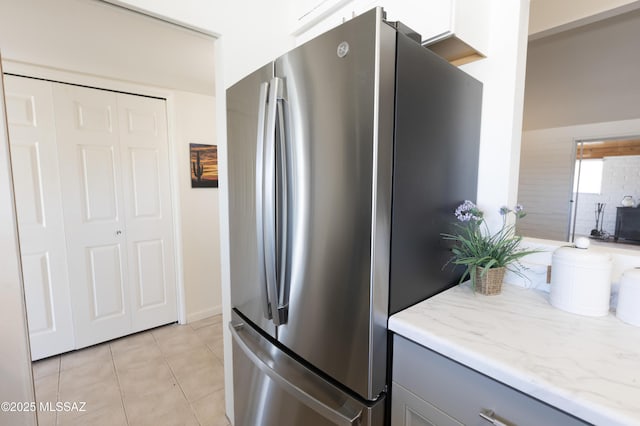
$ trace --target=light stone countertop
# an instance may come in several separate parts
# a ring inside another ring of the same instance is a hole
[[[611,313],[605,317],[588,317],[575,315],[553,308],[548,301],[549,293],[504,284],[501,295],[489,296],[474,294],[468,284],[463,284],[426,300],[392,316],[389,321],[389,329],[419,344],[588,422],[598,425],[640,425],[640,328],[623,323]]]

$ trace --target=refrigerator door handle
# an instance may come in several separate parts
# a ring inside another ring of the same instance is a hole
[[[289,196],[289,179],[287,146],[288,142],[288,134],[286,126],[285,100],[279,95],[277,106],[277,116],[279,157],[280,171],[279,169],[280,183],[280,190],[279,221],[280,225],[277,252],[277,257],[279,257],[278,292],[278,300],[277,313],[279,324],[283,324],[287,323],[288,317],[288,276],[287,272],[289,255],[288,236],[289,224],[288,226]]]
[[[265,202],[263,213],[265,267],[268,298],[270,302],[273,321],[276,326],[286,323],[286,306],[279,306],[278,289],[278,276],[276,272],[277,259],[276,250],[276,243],[277,239],[276,230],[276,146],[275,146],[278,105],[278,100],[282,98],[282,80],[276,77],[270,81],[267,105],[266,124],[264,143],[264,169],[263,192]]]
[[[265,133],[265,123],[269,86],[269,82],[263,82],[260,86],[258,114],[256,150],[256,218],[257,246],[259,270],[259,283],[263,307],[264,315],[266,319],[273,319],[267,286],[266,277],[265,240],[264,225],[264,193],[263,188],[265,180],[265,172],[264,168],[265,158],[265,149],[264,145]]]
[[[263,351],[255,352],[249,347],[249,343],[252,339],[250,335],[244,331],[245,324],[230,322],[229,327],[233,339],[254,365],[301,403],[306,406],[312,409],[336,425],[345,426],[353,426],[361,424],[362,410],[355,412],[345,413],[347,407],[341,406],[335,408],[328,405],[311,395],[278,373],[272,366],[279,364]]]

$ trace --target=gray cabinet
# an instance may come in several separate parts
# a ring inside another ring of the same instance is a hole
[[[465,426],[433,405],[419,397],[394,381],[392,385],[393,389],[392,406],[392,425],[413,426]]]
[[[552,425],[572,426],[589,424],[568,414],[460,364],[435,352],[397,335],[394,335],[392,398],[392,426],[452,425],[487,426],[494,420],[494,424],[527,426]]]

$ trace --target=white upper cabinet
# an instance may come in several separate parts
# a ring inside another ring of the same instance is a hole
[[[322,21],[331,20],[330,17],[334,15],[337,17],[336,12],[348,3],[353,3],[353,0],[298,0],[290,2],[291,6],[290,13],[291,17],[292,29],[291,33],[294,35],[300,35]]]
[[[360,13],[377,6],[383,7],[386,13],[386,19],[389,21],[399,21],[420,34],[423,40],[430,40],[436,38],[442,37],[449,33],[451,28],[451,11],[455,2],[451,0],[355,0],[358,4],[357,8]]]
[[[349,20],[357,15],[354,1],[333,1],[327,0],[322,3],[331,3],[338,6],[331,9],[319,18],[317,16],[318,12],[314,13],[315,19],[310,19],[311,14],[304,20],[305,24],[303,26],[295,27],[292,33],[295,37],[296,45],[300,45],[313,38]],[[296,21],[296,24],[300,24],[303,21]]]
[[[422,30],[423,44],[450,60],[455,60],[472,55],[487,56],[489,39],[490,0],[423,0],[422,4],[434,5],[432,11],[437,11],[437,17],[442,13],[444,18],[448,18],[448,28],[442,31],[434,21],[432,28],[437,31],[429,32],[426,23]],[[435,5],[442,6],[441,10]]]
[[[472,56],[481,57],[486,56],[488,45],[488,33],[490,0],[355,0],[363,5],[358,9],[364,11],[376,6],[382,6],[387,14],[387,21],[399,21],[420,34],[422,38],[422,43],[450,61],[455,61]]]
[[[423,39],[421,43],[452,62],[467,61],[471,58],[483,57],[487,55],[490,0],[353,0],[349,1],[339,0],[306,0],[295,2],[293,14],[296,17],[293,32],[298,45],[372,8],[379,6],[384,8],[388,21],[399,21],[420,34]]]

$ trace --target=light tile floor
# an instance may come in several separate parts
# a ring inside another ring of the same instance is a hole
[[[86,402],[84,412],[50,410],[38,413],[39,426],[68,425],[99,426],[136,426],[140,425],[167,426],[225,426],[229,425],[224,413],[223,348],[221,316],[217,315],[185,326],[173,324],[32,363],[37,402],[50,402],[52,407],[57,402]]]

